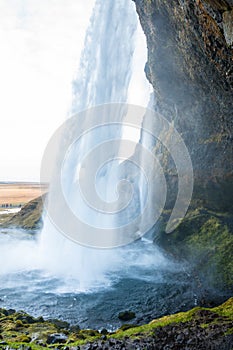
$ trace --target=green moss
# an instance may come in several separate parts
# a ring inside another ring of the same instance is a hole
[[[41,196],[37,198],[24,205],[18,213],[5,216],[1,222],[0,221],[0,226],[5,227],[18,227],[31,230],[40,228],[41,226],[41,220],[43,209],[43,196]]]
[[[200,327],[204,329],[209,327],[209,324],[203,323],[199,325],[201,326]]]
[[[202,208],[198,208],[190,210],[179,227],[170,234],[166,234],[164,231],[169,213],[164,213],[160,227],[160,232],[156,240],[159,245],[179,259],[184,259],[190,262],[195,268],[200,278],[210,287],[229,291],[233,291],[233,261],[232,257],[233,245],[233,236],[232,232],[233,220],[233,215],[229,213],[218,213]]]
[[[4,313],[0,313],[0,324],[2,332],[1,333],[3,337],[5,342],[26,342],[30,341],[29,338],[33,338],[33,334],[39,334],[41,340],[46,341],[48,334],[56,333],[58,331],[56,326],[54,324],[47,322],[41,322],[40,323],[41,319],[36,320],[30,316],[25,313],[17,312],[12,315],[8,316],[7,317]],[[35,322],[31,324],[31,319],[35,320]],[[23,320],[19,318],[24,318],[24,322]]]
[[[173,315],[165,316],[161,318],[152,321],[148,324],[131,328],[127,330],[123,331],[120,328],[113,337],[118,338],[122,338],[126,336],[128,336],[133,337],[131,336],[137,337],[141,335],[141,334],[145,334],[150,335],[155,328],[160,327],[166,326],[170,324],[179,323],[183,323],[192,320],[198,310],[202,309],[198,307],[195,308],[187,312],[181,312]]]
[[[200,231],[194,234],[185,242],[189,253],[193,255],[194,258],[202,262],[202,272],[203,274],[211,272],[213,276],[212,282],[214,287],[218,288],[223,283],[227,288],[231,288],[233,285],[233,262],[232,258],[233,244],[233,236],[228,227],[223,223],[221,219],[214,217],[210,217],[200,229]]]
[[[212,309],[212,311],[217,313],[218,314],[222,316],[225,316],[233,320],[233,297],[229,299],[226,302],[219,306]]]
[[[154,320],[148,324],[128,329],[124,331],[119,329],[115,334],[110,336],[117,338],[123,338],[127,336],[137,338],[143,335],[151,335],[156,328],[165,326],[173,324],[182,323],[184,324],[190,321],[199,319],[201,310],[208,310],[210,313],[217,314],[220,316],[226,316],[226,322],[233,320],[233,298],[230,298],[229,300],[220,306],[212,309],[206,308],[197,307],[189,311],[185,312],[181,312],[173,315],[165,316],[161,318]],[[202,323],[201,326],[206,329],[212,321],[212,320],[208,323]],[[220,320],[220,321],[216,320],[215,323],[220,324],[224,321]]]
[[[16,340],[18,342],[26,343],[30,343],[31,339],[31,338],[26,335],[21,335],[17,337]]]
[[[21,350],[25,347],[23,346],[28,347],[29,345],[31,349],[34,350],[40,350],[45,349],[47,348],[31,343],[30,342],[30,346],[28,343],[20,342],[10,342],[8,343],[7,343],[10,349],[21,349]],[[0,349],[3,348],[5,349],[6,346],[5,345],[3,346],[0,345]]]
[[[229,329],[228,330],[226,333],[226,335],[232,335],[233,333],[233,327]]]
[[[136,325],[132,324],[123,324],[120,328],[121,331],[129,330],[127,329],[138,327]]]
[[[186,323],[193,321],[194,323],[199,320],[201,327],[206,328],[210,326],[213,322],[219,326],[226,324],[231,325],[233,318],[233,298],[231,298],[223,304],[217,307],[211,309],[198,307],[186,312],[182,312],[172,315],[162,317],[153,321],[145,325],[139,326],[127,325],[132,327],[126,329],[123,327],[114,333],[110,333],[107,337],[119,339],[127,337],[134,338],[138,338],[152,335],[157,328],[164,327],[170,325],[182,324],[185,328]],[[4,342],[7,342],[8,346],[13,349],[18,349],[23,345],[28,346],[29,341],[32,349],[39,350],[52,347],[48,345],[43,347],[35,343],[35,341],[30,341],[35,337],[32,335],[36,334],[43,343],[46,344],[47,335],[58,332],[55,324],[45,321],[41,323],[28,324],[20,323],[16,318],[22,313],[16,313],[12,316],[7,317],[0,313],[0,325],[2,328],[2,335]],[[75,333],[67,333],[68,337],[67,344],[71,347],[82,345],[88,342],[93,342],[101,338],[102,335],[96,330],[82,330]],[[17,332],[10,329],[17,324],[21,324]],[[232,327],[228,327],[227,334],[232,334]],[[205,320],[203,320],[203,313],[205,317],[205,312],[202,310],[208,310]]]
[[[80,333],[79,331],[78,336],[82,335],[84,338],[100,336],[100,333],[98,331],[94,330],[80,330]]]

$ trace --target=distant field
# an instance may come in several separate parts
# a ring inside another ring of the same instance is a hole
[[[0,208],[1,210],[4,205],[6,205],[10,208],[10,205],[15,206],[19,206],[20,204],[22,205],[39,196],[47,191],[47,186],[36,183],[0,183]]]

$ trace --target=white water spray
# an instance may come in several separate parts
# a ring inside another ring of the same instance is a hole
[[[73,113],[101,104],[114,102],[119,103],[140,103],[146,106],[149,99],[149,85],[144,74],[144,66],[146,58],[146,47],[145,38],[139,25],[133,1],[125,0],[119,0],[108,2],[97,0],[93,10],[90,26],[87,33],[79,70],[74,83]],[[40,241],[40,254],[43,258],[45,265],[53,274],[73,278],[78,281],[79,289],[87,289],[96,285],[106,283],[106,276],[108,272],[113,270],[122,262],[118,251],[99,251],[94,249],[82,247],[72,242],[61,235],[46,217]],[[78,166],[81,156],[77,156],[77,151],[84,155],[96,142],[96,138],[102,141],[116,136],[120,138],[124,135],[131,139],[130,130],[120,128],[110,128],[93,137],[86,137],[78,149],[72,149],[64,168],[64,188],[68,202],[74,211],[82,212],[86,218],[90,217],[88,210],[84,209],[82,205],[73,194]],[[117,163],[108,167],[104,182],[99,181],[102,195],[106,201],[112,200],[113,186],[109,180],[109,173],[116,171]],[[136,142],[139,138],[139,132],[132,136]],[[92,223],[96,224],[97,217],[91,216]],[[113,224],[107,221],[106,225]]]
[[[77,112],[93,106],[105,103],[120,102],[140,103],[146,106],[149,99],[149,84],[146,79],[143,70],[146,58],[146,47],[145,38],[139,25],[133,2],[126,0],[117,0],[113,2],[105,2],[97,0],[93,10],[90,27],[87,32],[84,50],[81,58],[80,67],[74,85],[73,112]],[[88,287],[97,281],[103,281],[105,273],[114,267],[114,261],[118,264],[118,254],[113,251],[98,251],[88,248],[81,247],[65,238],[54,228],[50,221],[46,217],[40,243],[41,256],[46,257],[46,264],[53,273],[60,273],[67,277],[67,273],[76,278],[80,281],[80,288]],[[77,169],[74,165],[77,161],[72,154],[69,160],[64,173],[66,192],[72,208],[76,207],[80,211],[80,205],[77,206],[77,199],[72,197],[72,186],[74,186]],[[130,138],[130,130],[118,128],[118,130],[109,128],[108,135],[97,135],[101,140],[114,136],[122,137],[122,134]],[[84,154],[95,141],[86,138],[80,148]],[[104,200],[111,200],[112,184],[108,182]],[[115,170],[113,164],[107,172]],[[133,138],[139,138],[139,134],[134,134]],[[105,181],[102,186],[107,186]]]
[[[180,305],[180,294],[184,303],[179,279],[174,283],[179,276],[180,267],[167,260],[148,236],[120,248],[108,250],[101,250],[81,246],[62,235],[46,216],[42,233],[34,236],[18,229],[1,230],[0,239],[0,285],[0,302],[4,302],[4,307],[22,309],[36,316],[63,318],[85,328],[97,329],[102,326],[114,329],[119,326],[118,313],[126,308],[133,309],[140,318],[142,314],[150,315],[151,309],[164,313],[164,305],[171,303],[174,307],[174,295]],[[161,130],[170,131],[166,122],[160,119],[157,125],[153,114],[150,114],[148,108],[144,119],[145,109],[137,107],[122,120],[124,113],[119,117],[122,124],[114,128],[104,128],[85,136],[78,145],[74,143],[70,149],[66,148],[64,154],[61,142],[58,158],[65,160],[61,173],[62,188],[66,203],[76,216],[80,215],[92,224],[95,231],[98,225],[109,227],[121,223],[139,212],[139,219],[131,230],[140,236],[150,229],[143,230],[143,224],[153,218],[158,198],[163,197],[164,193],[157,170],[155,161],[144,153],[136,152],[143,146],[152,151],[155,141],[144,132],[147,128],[158,137]],[[80,111],[98,109],[96,105],[101,104],[105,107],[114,102],[118,102],[144,106],[148,105],[150,87],[144,75],[144,66],[146,59],[146,47],[145,38],[137,21],[136,13],[132,0],[119,0],[109,1],[97,0],[93,12],[78,73],[74,85],[73,112],[83,115]],[[115,188],[121,178],[128,180],[128,184],[135,183],[136,193],[126,215],[118,216],[116,222],[109,217],[103,218],[101,211],[94,216],[75,194],[77,180],[82,169],[84,184],[92,194],[94,182],[97,194],[107,206],[116,199]],[[82,161],[89,149],[112,137],[120,139],[120,144],[110,150],[115,161],[104,167],[101,153],[97,153],[88,170],[83,166]],[[134,146],[124,159],[115,160],[124,148],[124,139],[133,141]],[[167,146],[174,146],[175,155],[184,154],[185,147],[176,149],[182,142],[173,131],[175,143]],[[86,126],[86,118],[74,124],[76,129],[89,130]],[[62,209],[57,212],[63,222],[69,222],[69,217]],[[143,202],[149,192],[149,209],[144,216]],[[69,132],[73,128],[68,128],[60,135],[69,142]],[[129,165],[136,159],[139,166],[136,170]],[[110,124],[106,113],[100,123]],[[134,116],[131,124],[126,124],[126,118]],[[140,168],[150,181],[145,183]],[[96,167],[100,160],[99,172],[91,173]],[[138,110],[144,111],[136,121]],[[187,169],[186,162],[177,164]],[[57,204],[52,201],[50,191],[50,205]],[[148,182],[152,184],[152,190],[147,186]],[[182,266],[181,281],[184,275]],[[165,298],[165,303],[160,301]]]
[[[146,45],[145,38],[139,25],[133,2],[129,0],[119,0],[108,2],[97,0],[94,9],[86,39],[79,70],[74,85],[73,113],[99,104],[113,102],[127,102],[147,106],[150,88],[144,74],[144,66],[146,59]],[[64,285],[59,287],[59,291],[85,291],[108,286],[113,283],[124,269],[128,270],[135,265],[139,266],[147,261],[152,261],[146,257],[153,254],[153,263],[163,264],[164,258],[158,253],[153,252],[148,253],[148,245],[132,254],[133,247],[124,247],[120,249],[104,250],[99,250],[80,246],[66,238],[57,230],[47,217],[45,217],[43,230],[39,238],[39,242],[15,242],[13,251],[7,241],[2,252],[8,263],[4,265],[3,274],[16,272],[37,270],[44,271],[45,275],[60,279]],[[69,156],[63,170],[64,179],[63,184],[67,198],[73,210],[80,211],[95,223],[100,218],[87,215],[86,209],[82,208],[73,194],[73,190],[77,174],[77,168],[80,160],[75,156],[77,152],[74,147]],[[80,146],[83,154],[99,140],[111,139],[112,136],[120,138],[124,137],[137,143],[140,136],[140,130],[132,133],[132,128],[120,128],[105,130],[94,138],[86,138]],[[98,183],[103,200],[108,201],[114,200],[113,189],[117,179],[110,176],[111,170],[116,170],[119,164],[114,162],[106,171],[106,177],[100,177]],[[115,156],[119,150],[119,145],[115,150]],[[114,225],[111,221],[105,225]],[[20,263],[16,263],[15,256]],[[59,215],[63,216],[62,210]]]

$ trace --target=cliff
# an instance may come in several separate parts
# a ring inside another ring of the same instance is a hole
[[[192,160],[194,172],[194,190],[190,211],[180,227],[174,232],[168,235],[164,230],[169,211],[172,209],[177,191],[177,177],[174,181],[173,170],[167,160],[168,155],[164,152],[163,162],[167,167],[165,171],[169,190],[165,213],[160,221],[160,228],[156,240],[164,249],[180,258],[184,258],[193,263],[199,274],[206,283],[221,289],[233,290],[233,282],[232,278],[233,270],[231,253],[233,249],[232,223],[233,219],[233,203],[232,199],[233,187],[233,110],[232,106],[233,96],[233,71],[232,67],[233,49],[233,1],[217,0],[177,0],[173,1],[163,0],[134,0],[141,24],[147,39],[148,57],[145,69],[146,76],[154,88],[154,109],[171,121],[182,136],[188,149]]]
[[[232,108],[233,90],[232,50],[233,34],[232,30],[233,16],[233,1],[187,1],[179,0],[171,2],[164,0],[135,0],[137,10],[142,27],[146,35],[148,50],[148,59],[145,69],[146,74],[154,89],[155,103],[155,109],[169,120],[173,120],[176,128],[182,136],[188,148],[193,162],[195,181],[194,197],[212,209],[216,207],[225,210],[232,210],[233,203],[230,190],[233,191],[233,113]]]
[[[37,230],[42,228],[42,223],[43,203],[43,195],[37,198],[32,200],[24,205],[18,213],[14,214],[10,214],[6,215],[2,221],[0,223],[0,228],[3,227],[16,227],[25,229],[30,230]]]

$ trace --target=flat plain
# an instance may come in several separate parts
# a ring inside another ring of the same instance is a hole
[[[47,192],[47,185],[45,185],[38,183],[25,183],[27,182],[21,183],[17,182],[13,183],[6,183],[0,182],[0,209],[5,208],[13,207],[25,204],[31,200],[36,198],[43,194],[43,193]]]

